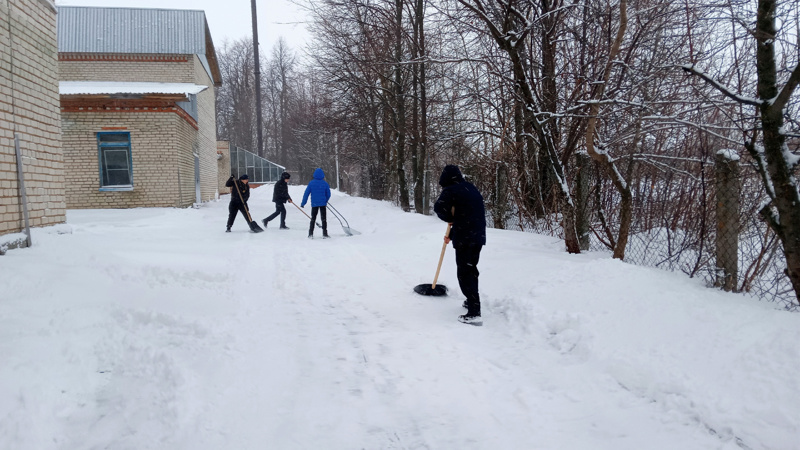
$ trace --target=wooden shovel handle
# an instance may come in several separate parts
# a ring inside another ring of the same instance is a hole
[[[250,223],[253,222],[252,218],[250,215],[249,210],[244,200],[236,180],[234,178],[234,185],[239,195],[239,197],[243,205]]]
[[[431,289],[435,289],[443,260],[445,252],[447,246],[447,242],[444,242],[442,248],[442,249],[437,267],[436,273],[433,281]],[[445,237],[449,237],[450,232],[452,224],[449,222],[446,230]]]

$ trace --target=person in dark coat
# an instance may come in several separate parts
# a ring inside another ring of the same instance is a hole
[[[304,193],[300,207],[304,207],[310,194],[312,208],[310,228],[308,237],[313,238],[314,226],[318,212],[321,216],[321,223],[323,231],[323,238],[329,238],[327,231],[327,203],[331,196],[330,187],[328,183],[324,180],[325,174],[321,168],[317,168],[313,174],[313,178],[309,183]]]
[[[293,203],[288,191],[288,181],[291,175],[287,172],[283,172],[279,181],[276,182],[273,193],[273,201],[276,206],[276,211],[272,214],[264,219],[263,220],[264,227],[266,228],[269,222],[280,215],[280,229],[288,229],[285,223],[286,211],[284,204],[288,201],[289,203]]]
[[[235,220],[237,212],[241,212],[248,224],[251,223],[245,208],[250,195],[249,182],[249,178],[247,174],[244,174],[240,176],[239,180],[235,180],[233,175],[228,179],[225,185],[227,187],[231,187],[231,199],[229,205],[229,215],[227,225],[226,232],[231,232],[231,228]]]
[[[449,236],[444,238],[446,243],[452,242],[455,252],[459,285],[466,298],[464,305],[467,309],[467,313],[458,317],[459,321],[475,325],[482,325],[480,301],[478,283],[479,272],[477,268],[482,247],[486,244],[486,225],[484,199],[476,187],[464,179],[457,165],[446,165],[443,170],[439,182],[443,189],[434,206],[434,211],[441,220],[452,224]]]

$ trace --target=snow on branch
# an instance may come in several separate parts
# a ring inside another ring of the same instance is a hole
[[[760,100],[742,96],[731,91],[726,87],[716,81],[707,74],[703,72],[696,70],[693,65],[682,65],[681,68],[687,72],[698,76],[726,96],[740,103],[758,107],[764,103]]]

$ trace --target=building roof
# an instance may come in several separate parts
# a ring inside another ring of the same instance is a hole
[[[196,94],[208,88],[207,86],[192,84],[194,83],[170,83],[148,82],[117,82],[95,81],[59,81],[59,95],[131,95],[164,94],[179,94],[185,96],[192,94]]]
[[[131,8],[58,6],[58,51],[62,53],[106,53],[139,54],[194,54],[198,56],[217,87],[222,81],[214,47],[204,12],[200,10],[186,10]]]

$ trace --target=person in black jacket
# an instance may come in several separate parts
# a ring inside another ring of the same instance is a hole
[[[226,232],[231,232],[231,228],[235,220],[237,212],[241,212],[248,224],[250,223],[246,209],[245,209],[250,195],[249,182],[249,178],[247,174],[244,174],[240,176],[239,180],[235,180],[233,175],[228,179],[225,185],[227,187],[231,187],[231,199],[229,205],[229,216],[228,218]]]
[[[276,211],[262,221],[265,228],[267,228],[269,222],[280,215],[280,229],[288,229],[285,223],[286,211],[284,204],[288,201],[289,203],[293,203],[293,202],[288,192],[288,181],[291,175],[287,172],[282,172],[280,180],[275,183],[273,194],[273,202],[275,202],[276,207]]]
[[[445,237],[446,244],[452,242],[456,253],[457,275],[460,288],[466,299],[463,306],[467,308],[467,313],[458,317],[460,322],[476,325],[482,325],[480,301],[478,283],[479,272],[477,266],[482,248],[486,243],[486,225],[484,199],[476,187],[464,179],[457,165],[446,165],[442,172],[439,182],[443,189],[434,206],[434,211],[441,220],[452,224],[449,237]]]

